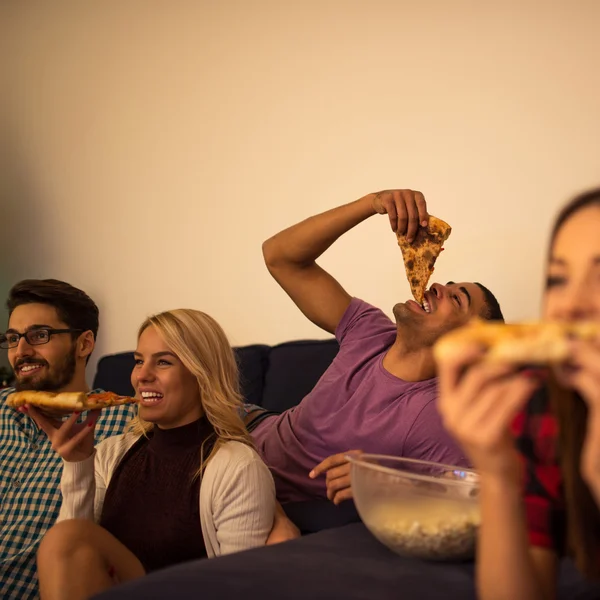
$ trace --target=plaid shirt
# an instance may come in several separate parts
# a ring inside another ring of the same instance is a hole
[[[546,389],[541,389],[532,398],[523,412],[518,415],[513,424],[513,432],[516,438],[517,446],[524,460],[525,470],[525,481],[524,500],[529,540],[531,545],[550,549],[561,555],[565,552],[566,516],[562,486],[562,479],[558,456],[558,423],[550,408],[549,398]]]
[[[44,534],[56,522],[61,504],[60,480],[62,472],[62,459],[52,448],[47,437],[28,416],[6,406],[6,397],[13,389],[0,391],[0,594],[2,599],[17,599],[22,600],[38,598],[38,585],[36,569],[36,552]],[[108,437],[122,433],[130,420],[135,414],[135,408],[130,405],[124,405],[103,410],[95,428],[95,439],[97,443]],[[83,412],[81,419],[86,418]]]

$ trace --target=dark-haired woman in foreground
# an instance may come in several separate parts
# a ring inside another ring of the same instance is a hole
[[[487,365],[479,360],[482,351],[476,346],[464,348],[451,359],[440,361],[440,407],[447,427],[462,445],[480,474],[482,519],[477,552],[477,589],[481,600],[532,600],[552,598],[556,596],[558,559],[565,554],[573,556],[580,571],[589,578],[597,578],[600,570],[600,339],[592,342],[573,342],[570,363],[556,367],[550,374],[523,372],[513,365]],[[543,319],[561,321],[600,320],[600,188],[578,197],[563,209],[556,222],[551,238],[543,306]]]

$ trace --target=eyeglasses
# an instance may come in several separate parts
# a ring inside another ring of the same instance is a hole
[[[82,329],[57,329],[42,328],[38,329],[33,329],[22,333],[14,332],[10,332],[0,335],[0,348],[5,349],[17,347],[21,338],[25,338],[29,345],[40,345],[48,343],[52,335],[67,333],[79,333],[83,331]]]

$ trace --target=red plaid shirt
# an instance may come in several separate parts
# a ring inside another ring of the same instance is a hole
[[[558,458],[558,422],[550,410],[548,392],[542,389],[532,398],[523,412],[518,415],[513,424],[513,432],[516,438],[517,447],[524,460],[525,466],[525,486],[524,499],[528,532],[531,545],[551,549],[562,555],[565,549],[566,518],[562,488],[562,478]]]

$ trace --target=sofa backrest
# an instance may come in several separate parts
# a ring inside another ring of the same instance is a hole
[[[273,346],[258,344],[234,348],[239,367],[242,392],[246,402],[259,405],[273,411],[280,412],[296,405],[309,393],[337,354],[339,347],[335,339],[327,340],[304,340],[288,342]],[[133,395],[134,391],[130,381],[130,377],[134,364],[133,352],[125,352],[102,357],[99,362],[93,384],[95,388],[100,388],[124,395]]]
[[[261,406],[265,408],[277,412],[281,412],[298,404],[313,388],[338,353],[339,347],[336,339],[315,341],[307,340],[282,343],[270,349],[268,360],[268,367],[265,373]]]
[[[125,352],[121,353],[103,356],[99,361],[93,383],[93,388],[99,388],[119,394],[119,395],[132,396],[134,392],[131,382],[131,375],[134,365],[134,357],[133,352]]]

